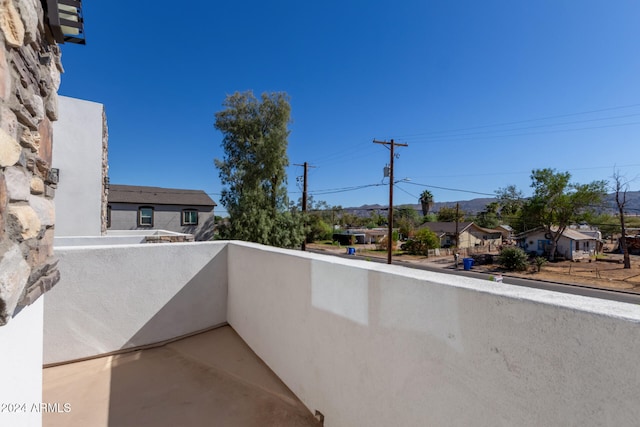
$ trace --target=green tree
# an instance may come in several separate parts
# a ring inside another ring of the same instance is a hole
[[[432,222],[437,222],[438,220],[437,215],[433,213],[430,213],[426,215],[421,219],[421,223]]]
[[[306,230],[307,234],[305,239],[309,243],[321,240],[328,240],[332,239],[333,229],[332,224],[335,219],[335,210],[341,210],[341,207],[331,207],[327,202],[322,200],[316,201],[314,197],[311,194],[307,199]],[[297,208],[301,210],[302,202],[302,197],[298,201]]]
[[[404,205],[394,208],[394,224],[398,227],[399,231],[403,236],[408,237],[412,235],[415,228],[420,222],[419,212],[410,205]]]
[[[307,234],[306,238],[308,243],[316,241],[325,240],[331,240],[332,238],[333,231],[330,225],[323,220],[320,216],[311,214],[312,215],[308,215],[307,228]]]
[[[499,206],[499,211],[498,216],[501,221],[511,226],[515,230],[519,232],[526,231],[528,228],[522,218],[522,207],[525,201],[525,200],[521,191],[517,189],[515,185],[510,185],[504,188],[501,188],[496,191],[497,202]]]
[[[417,231],[414,237],[404,245],[405,250],[410,254],[428,256],[428,250],[438,248],[440,247],[440,242],[438,236],[428,228],[425,227]]]
[[[606,191],[606,181],[597,181],[587,184],[570,183],[570,174],[566,172],[557,172],[551,168],[533,170],[531,176],[532,182],[531,186],[534,190],[534,195],[524,204],[523,209],[528,217],[545,228],[545,232],[551,242],[549,258],[553,262],[558,242],[565,229],[572,223],[579,222],[592,207],[601,203]]]
[[[380,227],[386,224],[387,224],[388,218],[387,216],[383,215],[378,212],[374,210],[370,213],[369,219],[367,223],[367,228],[373,228]]]
[[[341,211],[340,215],[339,220],[341,227],[343,226],[347,228],[354,227],[359,227],[364,226],[368,222],[368,218],[362,218],[357,215],[353,213]]]
[[[302,216],[297,209],[289,209],[286,188],[286,174],[285,169],[288,164],[287,150],[290,118],[290,106],[288,96],[284,93],[264,93],[258,100],[251,91],[241,93],[237,92],[227,97],[223,103],[224,109],[215,114],[215,126],[223,135],[222,145],[225,154],[223,159],[214,159],[223,187],[221,194],[221,202],[226,208],[229,214],[229,225],[226,229],[223,237],[283,247],[294,247],[300,245],[304,238],[304,225]]]
[[[441,222],[452,222],[459,221],[463,221],[465,217],[464,211],[457,209],[453,207],[442,206],[437,214],[437,220]]]
[[[484,210],[478,213],[474,221],[478,226],[492,229],[497,227],[500,223],[498,216],[499,202],[492,202],[487,204]]]
[[[432,193],[428,190],[424,190],[421,194],[419,199],[420,205],[421,203],[422,212],[423,216],[427,216],[432,208],[433,208],[434,203],[434,199]]]

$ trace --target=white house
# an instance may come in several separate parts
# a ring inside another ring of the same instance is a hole
[[[598,252],[598,240],[596,237],[584,234],[577,230],[568,228],[564,230],[558,241],[556,252],[559,255],[569,260],[573,260],[586,258]],[[539,255],[543,255],[549,252],[551,247],[552,237],[542,226],[538,228],[522,233],[516,239],[519,246],[529,253],[534,252]]]

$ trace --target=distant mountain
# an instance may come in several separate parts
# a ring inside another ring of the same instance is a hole
[[[460,209],[467,214],[474,215],[484,210],[486,205],[497,200],[496,198],[475,198],[477,199],[448,202],[435,202],[432,212],[436,213],[443,207],[455,207],[458,202]],[[387,212],[388,205],[372,204],[370,205],[363,205],[359,207],[350,207],[344,208],[344,211],[363,217],[368,217],[373,210],[381,214]],[[640,214],[640,191],[630,191],[626,193],[627,202],[625,210],[633,214]],[[615,193],[605,196],[603,207],[598,210],[602,212],[617,213],[617,208],[615,202]],[[421,204],[404,204],[395,206],[410,206],[421,213]]]

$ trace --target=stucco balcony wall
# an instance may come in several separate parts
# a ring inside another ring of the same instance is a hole
[[[60,286],[45,294],[44,325],[44,365],[85,358],[131,348],[153,344],[226,323],[227,277],[226,242],[149,245],[88,246],[56,248],[61,274]]]
[[[640,351],[640,306],[507,285],[498,283],[360,261],[331,258],[234,242],[228,247],[229,275],[228,322],[237,332],[310,409],[324,413],[326,426],[377,426],[472,425],[479,426],[602,425],[633,426],[640,420],[638,355]]]
[[[637,362],[640,351],[640,306],[519,287],[468,278],[274,248],[242,242],[211,242],[165,245],[65,248],[58,250],[62,280],[45,298],[44,317],[44,363],[76,359],[162,341],[226,321],[312,412],[318,410],[325,416],[325,426],[522,425],[635,425],[640,416],[637,391],[640,378]]]

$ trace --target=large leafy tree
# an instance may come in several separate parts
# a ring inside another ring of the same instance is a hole
[[[399,231],[403,236],[408,237],[412,236],[416,226],[420,224],[421,220],[419,213],[413,206],[409,205],[403,205],[394,209],[393,213],[394,217],[394,224],[398,227]]]
[[[458,221],[459,222],[464,220],[465,216],[465,212],[455,207],[442,206],[437,214],[437,220],[441,222],[454,222]]]
[[[311,194],[307,199],[307,219],[306,239],[307,243],[322,240],[330,240],[332,237],[336,211],[341,210],[341,207],[337,206],[331,206],[325,201],[316,201],[314,197]],[[302,204],[302,198],[300,198],[298,202],[299,208]]]
[[[526,222],[522,215],[522,207],[526,200],[525,200],[521,191],[517,189],[515,185],[510,185],[496,191],[497,202],[499,206],[498,217],[502,222],[507,224],[519,232],[526,231],[527,229]]]
[[[287,150],[290,118],[290,106],[288,96],[284,93],[264,93],[259,100],[249,91],[228,96],[222,106],[226,107],[215,115],[215,126],[223,135],[222,145],[225,154],[223,159],[214,160],[223,186],[221,201],[229,213],[229,225],[223,237],[283,247],[296,247],[304,240],[304,228],[301,214],[297,211],[288,209],[285,168],[288,164]]]
[[[534,194],[523,206],[523,214],[533,222],[543,226],[551,244],[549,258],[553,261],[558,242],[562,234],[570,224],[580,221],[593,206],[600,204],[606,192],[606,181],[595,181],[588,184],[582,184],[570,183],[571,175],[567,172],[558,172],[552,169],[546,168],[532,171],[531,177]]]
[[[475,220],[474,220],[478,226],[491,229],[496,228],[500,223],[498,216],[498,211],[500,206],[498,202],[491,202],[486,205],[485,209],[477,214]]]

